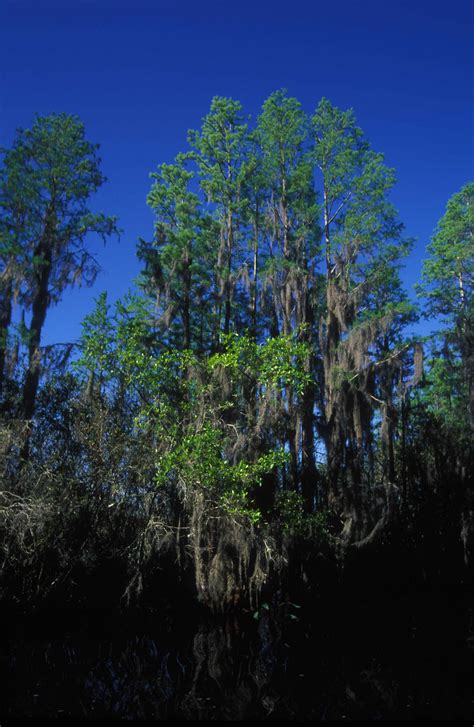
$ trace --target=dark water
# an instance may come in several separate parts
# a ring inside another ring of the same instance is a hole
[[[78,614],[53,613],[3,624],[3,681],[1,717],[58,717],[143,719],[224,720],[268,719],[297,720],[378,719],[469,719],[473,712],[470,673],[474,629],[464,602],[455,594],[426,594],[415,603],[396,595],[380,603],[302,605],[285,602],[233,617],[211,617],[184,605],[179,614],[170,611],[120,617],[101,611]]]
[[[264,615],[256,626],[229,618],[217,624],[201,623],[194,634],[183,635],[183,624],[174,624],[175,644],[171,643],[170,632],[115,636],[113,640],[73,633],[61,638],[34,640],[15,645],[15,654],[11,653],[7,716],[73,716],[94,717],[211,719],[236,720],[273,717],[295,718],[303,710],[308,717],[324,717],[330,696],[320,674],[315,684],[315,668],[303,663],[301,652],[295,653],[296,644],[275,630],[269,618]]]

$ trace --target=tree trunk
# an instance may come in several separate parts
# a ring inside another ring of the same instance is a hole
[[[42,331],[49,303],[49,282],[51,271],[52,254],[50,245],[40,243],[34,257],[41,259],[40,268],[36,275],[36,291],[32,306],[32,317],[29,332],[28,359],[28,366],[23,391],[23,418],[29,421],[33,416],[40,377],[41,365],[41,356],[40,345]]]
[[[225,280],[225,308],[224,331],[225,336],[230,332],[231,310],[231,276],[232,264],[233,242],[233,228],[232,213],[229,209],[227,217],[227,234],[226,238],[227,254]]]
[[[183,349],[191,349],[191,332],[190,309],[191,285],[191,262],[188,250],[185,255],[184,266],[184,272],[183,276],[184,280],[183,305],[182,317],[183,319],[183,331],[184,335],[183,340]]]
[[[5,289],[2,293],[0,301],[0,396],[2,391],[5,373],[5,368],[7,349],[7,340],[9,327],[11,323],[12,313],[12,308],[13,284],[11,280],[6,284]]]
[[[302,414],[302,451],[301,474],[301,481],[302,493],[305,504],[306,511],[311,513],[317,505],[316,499],[317,491],[317,470],[315,462],[314,441],[314,386],[307,387],[303,395]]]
[[[471,430],[474,432],[474,336],[471,331],[471,328],[466,316],[460,327],[459,343],[460,347],[463,372],[467,393],[467,398],[468,418]]]
[[[257,334],[257,305],[258,283],[258,255],[259,251],[258,238],[259,232],[258,209],[258,204],[257,204],[255,216],[254,233],[253,264],[253,275],[251,287],[251,299],[250,303],[251,311],[250,310],[251,318],[251,337],[256,340]]]

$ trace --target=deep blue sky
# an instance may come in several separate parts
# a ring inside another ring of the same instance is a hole
[[[102,169],[110,181],[95,198],[94,206],[118,217],[124,233],[120,242],[111,242],[105,249],[92,241],[104,269],[93,289],[80,289],[64,296],[63,303],[49,312],[44,342],[75,340],[80,332],[80,322],[101,290],[107,289],[112,299],[125,293],[139,269],[135,254],[137,237],[151,238],[154,223],[144,201],[150,185],[149,174],[161,161],[171,161],[177,152],[186,148],[186,130],[198,127],[214,95],[232,96],[243,103],[245,112],[256,115],[268,94],[284,86],[311,112],[323,95],[342,108],[354,107],[358,121],[376,150],[384,152],[387,162],[397,170],[398,184],[392,198],[410,235],[419,238],[404,275],[408,286],[419,279],[424,250],[450,196],[473,177],[473,21],[471,0],[326,1],[312,0],[239,0],[174,0],[0,0],[0,146],[10,145],[17,127],[29,127],[36,113],[65,112],[78,114],[85,122],[88,139],[101,144]]]

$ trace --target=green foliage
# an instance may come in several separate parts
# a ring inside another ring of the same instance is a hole
[[[327,262],[331,267],[340,264],[340,259],[344,258],[349,269],[356,278],[365,279],[371,269],[381,270],[380,265],[389,250],[393,253],[387,257],[396,260],[402,251],[397,247],[403,226],[398,221],[396,211],[386,197],[395,184],[394,170],[385,166],[383,155],[372,150],[361,129],[357,126],[353,110],[342,112],[323,97],[312,119],[312,132],[315,138],[314,159],[323,177],[326,245]],[[329,228],[333,233],[329,240]]]
[[[457,318],[472,315],[472,296],[474,269],[474,183],[468,183],[448,201],[446,212],[439,222],[433,238],[427,248],[430,257],[425,260],[423,268],[423,283],[418,289],[427,301],[427,313],[432,316],[439,315],[447,317],[448,323],[451,327]]]
[[[200,131],[189,130],[188,135],[188,141],[197,151],[196,159],[201,176],[200,184],[209,201],[219,204],[223,210],[239,211],[239,191],[244,178],[245,169],[242,164],[245,154],[248,141],[247,132],[247,126],[241,115],[242,107],[239,102],[229,98],[221,97],[215,97],[212,101],[209,114],[204,118]]]
[[[206,424],[200,431],[188,434],[179,440],[174,448],[158,459],[157,466],[156,482],[159,487],[173,482],[191,490],[203,490],[229,513],[250,517],[251,522],[258,523],[262,514],[252,501],[252,493],[261,483],[263,476],[287,460],[283,452],[272,452],[262,456],[255,462],[241,461],[234,465],[224,458],[225,443],[223,431]]]
[[[252,502],[252,493],[261,483],[263,475],[282,465],[288,458],[280,451],[271,451],[260,455],[256,460],[231,462],[226,455],[230,443],[228,431],[216,417],[216,408],[208,405],[205,397],[211,385],[205,378],[200,386],[186,374],[193,367],[211,375],[219,367],[231,369],[234,375],[251,374],[262,386],[277,385],[282,386],[289,380],[304,381],[304,374],[297,369],[294,361],[305,352],[304,345],[296,343],[293,351],[291,340],[271,341],[261,347],[247,337],[228,336],[223,353],[211,357],[203,367],[191,351],[172,350],[156,353],[150,345],[150,308],[146,299],[138,296],[128,296],[124,303],[118,301],[114,315],[110,316],[105,294],[97,300],[96,310],[85,319],[81,347],[81,355],[75,363],[75,370],[86,379],[92,374],[104,385],[103,394],[126,390],[130,403],[134,403],[135,425],[144,431],[152,431],[157,439],[156,454],[156,482],[160,487],[173,482],[188,488],[206,490],[229,512],[248,516],[255,523],[262,515]],[[221,411],[234,403],[230,393],[229,399],[220,403]]]
[[[158,352],[154,346],[153,324],[154,318],[152,306],[145,297],[135,294],[128,294],[123,301],[118,300],[112,315],[106,300],[106,294],[102,294],[96,301],[96,310],[84,319],[80,348],[80,355],[74,364],[75,369],[86,381],[92,375],[100,382],[106,384],[114,391],[127,392],[128,401],[138,407],[145,407],[150,416],[154,406],[162,411],[164,401],[178,401],[186,384],[182,374],[195,359],[190,351],[171,350]],[[137,420],[143,420],[143,411],[137,414]]]
[[[319,542],[329,542],[331,539],[327,515],[324,511],[320,511],[309,514],[305,511],[305,504],[303,498],[300,493],[286,490],[278,494],[275,505],[275,516],[282,524],[285,529],[294,533],[304,533],[310,531]]]
[[[61,113],[37,118],[30,130],[19,129],[11,149],[2,149],[3,164],[0,168],[0,259],[7,275],[0,280],[0,329],[7,330],[11,325],[13,304],[19,302],[24,310],[31,311],[28,336],[25,342],[28,350],[28,365],[23,386],[22,416],[26,419],[32,419],[41,375],[41,337],[49,307],[59,302],[65,289],[81,284],[92,285],[100,268],[85,242],[90,233],[98,234],[104,242],[110,235],[118,233],[115,218],[90,210],[90,198],[105,181],[100,169],[98,147],[86,139],[84,126],[78,117]],[[0,390],[4,376],[7,348],[0,344]],[[25,442],[24,454],[29,449]]]
[[[276,386],[282,388],[293,386],[300,395],[311,380],[310,374],[305,370],[305,360],[309,353],[309,345],[303,341],[298,341],[296,335],[282,336],[267,339],[264,343],[259,344],[246,335],[240,336],[234,333],[222,338],[223,351],[210,357],[208,361],[208,365],[211,371],[218,367],[222,367],[231,371],[234,376],[243,374],[254,379],[263,386]]]
[[[462,363],[460,359],[447,358],[438,351],[438,355],[428,363],[428,371],[424,387],[419,394],[419,398],[436,417],[439,421],[441,426],[452,432],[457,432],[457,436],[463,438],[467,435],[466,426],[465,402],[467,398],[466,384],[463,378]]]
[[[312,164],[307,148],[309,122],[297,99],[288,97],[285,89],[272,94],[263,105],[261,114],[258,119],[257,134],[263,157],[263,168],[268,186],[274,195],[281,200],[290,219],[286,221],[286,230],[282,230],[282,236],[286,234],[295,240],[296,234],[300,237],[308,236],[310,240],[309,255],[316,255],[319,232],[318,218],[319,210],[314,189]],[[286,256],[295,257],[296,249],[286,251]]]
[[[423,283],[417,289],[427,302],[426,315],[441,317],[443,328],[441,332],[444,336],[443,361],[434,364],[432,375],[432,398],[444,401],[443,409],[448,416],[448,420],[452,420],[453,405],[452,382],[457,380],[457,394],[465,403],[460,412],[460,420],[474,429],[474,386],[473,347],[474,309],[472,300],[474,265],[474,183],[469,183],[449,200],[446,212],[439,222],[435,233],[427,249],[430,255],[423,263]]]
[[[31,281],[42,266],[51,265],[50,286],[49,294],[51,302],[57,302],[65,288],[83,282],[90,285],[97,273],[97,264],[83,244],[88,233],[96,233],[104,239],[117,232],[116,218],[93,212],[88,207],[89,199],[106,180],[99,168],[98,146],[86,141],[84,125],[78,117],[62,113],[37,117],[31,129],[20,129],[11,148],[0,150],[3,155],[3,165],[0,178],[0,208],[4,216],[3,223],[8,231],[8,249],[19,257],[22,278],[21,291],[25,301],[29,300]],[[45,233],[45,225],[49,235],[48,244],[51,249],[51,263],[43,245],[37,245]]]
[[[191,348],[199,322],[199,311],[205,291],[209,284],[210,273],[204,261],[209,256],[208,221],[200,211],[198,196],[190,190],[194,174],[185,168],[185,155],[178,155],[175,164],[161,164],[157,173],[150,175],[155,180],[146,201],[155,214],[155,236],[152,243],[139,242],[138,256],[145,262],[145,268],[139,281],[145,291],[156,298],[164,324],[168,327],[170,343],[175,346],[182,341],[181,348]]]
[[[73,363],[74,369],[87,375],[96,375],[101,382],[105,382],[113,376],[114,361],[112,348],[114,332],[113,324],[109,316],[110,306],[107,302],[107,292],[102,292],[95,301],[96,305],[95,310],[84,318],[82,323],[81,352],[79,359]]]

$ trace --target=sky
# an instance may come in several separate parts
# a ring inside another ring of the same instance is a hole
[[[137,238],[152,239],[153,218],[146,204],[151,172],[186,148],[187,129],[198,128],[215,95],[239,99],[248,115],[257,116],[264,100],[275,90],[283,87],[300,101],[307,112],[312,112],[323,95],[343,109],[351,107],[374,149],[384,153],[387,164],[396,170],[398,182],[392,197],[408,234],[417,240],[403,274],[407,289],[419,280],[426,247],[449,198],[474,177],[473,29],[473,0],[411,0],[385,1],[255,0],[173,0],[0,0],[0,146],[10,146],[18,127],[29,128],[36,114],[63,112],[79,115],[85,124],[87,139],[100,143],[101,167],[109,182],[94,196],[93,208],[118,216],[123,235],[104,246],[93,238],[89,241],[103,269],[93,288],[65,292],[62,302],[48,313],[43,343],[77,341],[84,316],[92,310],[95,296],[107,289],[111,301],[126,294],[141,269],[136,256]]]

